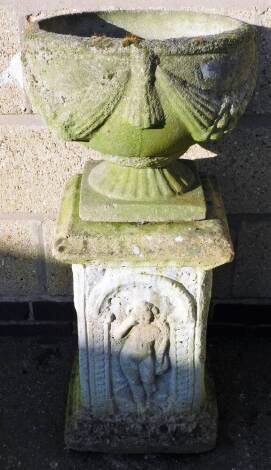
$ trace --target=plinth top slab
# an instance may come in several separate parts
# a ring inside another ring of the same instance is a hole
[[[206,220],[176,223],[126,223],[92,222],[84,221],[79,218],[79,206],[81,175],[77,175],[68,181],[63,196],[56,231],[54,250],[54,257],[63,262],[73,264],[84,264],[89,263],[107,266],[144,266],[152,264],[159,266],[173,265],[198,267],[207,270],[231,261],[233,257],[233,250],[224,211],[223,203],[214,181],[205,180],[205,195],[207,203],[207,216]]]

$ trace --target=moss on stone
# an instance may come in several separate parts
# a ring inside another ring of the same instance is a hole
[[[67,263],[93,263],[102,264],[106,266],[125,265],[131,266],[135,265],[140,266],[148,265],[153,263],[157,266],[164,266],[172,264],[179,266],[192,266],[210,269],[233,260],[233,251],[224,211],[222,200],[215,186],[208,181],[204,184],[208,203],[207,219],[202,221],[171,223],[129,223],[87,222],[79,219],[79,208],[81,175],[77,175],[69,180],[65,188],[56,229],[56,234],[54,246],[54,254],[57,259]]]

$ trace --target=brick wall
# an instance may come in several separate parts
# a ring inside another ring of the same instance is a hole
[[[24,92],[20,59],[20,36],[23,28],[25,15],[42,11],[47,14],[53,13],[56,3],[51,0],[43,2],[39,0],[11,1],[0,0],[0,224],[0,301],[36,302],[41,301],[67,301],[72,299],[71,269],[53,260],[51,252],[54,225],[64,184],[71,175],[81,171],[86,160],[91,157],[96,158],[96,154],[75,143],[64,143],[43,125],[38,116],[33,113]],[[220,142],[200,148],[196,145],[189,150],[190,157],[201,154],[199,166],[203,173],[216,174],[220,182],[236,251],[236,257],[233,263],[216,270],[213,297],[217,302],[254,303],[270,303],[271,294],[271,120],[271,2],[246,0],[237,10],[235,0],[222,1],[223,8],[216,8],[217,2],[206,0],[204,9],[200,0],[168,0],[166,8],[184,8],[225,14],[242,19],[257,26],[260,55],[259,76],[256,92],[245,116],[241,119],[237,130]],[[92,10],[113,7],[111,1],[61,0],[57,2],[58,9]],[[157,8],[165,6],[163,0],[116,0],[113,8]],[[218,159],[209,157],[218,154]]]

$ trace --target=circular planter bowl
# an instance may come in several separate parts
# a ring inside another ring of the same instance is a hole
[[[182,11],[107,11],[103,12],[62,15],[30,22],[25,37],[23,54],[28,92],[35,110],[42,115],[49,127],[53,128],[66,140],[81,141],[123,165],[142,167],[149,166],[165,166],[169,161],[182,155],[192,143],[219,138],[233,127],[249,101],[255,85],[256,71],[256,53],[254,29],[249,25],[229,17]]]

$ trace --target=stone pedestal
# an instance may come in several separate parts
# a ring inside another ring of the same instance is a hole
[[[207,206],[207,216],[205,220],[187,222],[143,224],[127,223],[96,223],[84,221],[79,218],[79,193],[81,177],[77,176],[70,180],[65,190],[56,233],[55,255],[58,259],[73,264],[74,286],[74,299],[78,317],[79,357],[74,368],[69,394],[66,427],[66,445],[72,449],[105,452],[200,452],[208,450],[215,446],[217,413],[213,385],[206,371],[205,361],[207,317],[211,292],[212,268],[232,260],[233,253],[221,199],[213,182],[205,181],[204,190]]]

